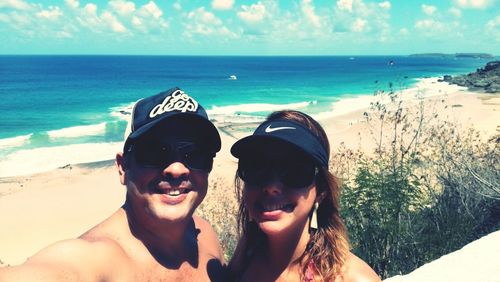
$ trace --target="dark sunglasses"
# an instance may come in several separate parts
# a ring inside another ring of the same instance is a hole
[[[239,159],[237,174],[244,182],[253,186],[263,186],[271,181],[276,177],[286,186],[293,189],[299,189],[310,185],[315,181],[318,169],[315,163],[307,158],[293,157],[275,160],[263,157],[250,157],[246,156]]]
[[[129,151],[133,153],[135,160],[137,164],[144,167],[163,168],[177,161],[181,162],[190,169],[209,171],[212,169],[214,153],[200,148],[194,143],[190,142],[172,142],[167,144],[144,143],[140,143],[132,145]]]

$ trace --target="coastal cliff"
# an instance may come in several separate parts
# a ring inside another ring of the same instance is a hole
[[[483,90],[488,93],[500,93],[500,61],[491,61],[493,62],[488,62],[484,68],[479,68],[476,72],[465,75],[452,76],[450,75],[445,75],[441,81],[447,82],[451,84],[458,84],[456,85],[467,87],[472,90]]]

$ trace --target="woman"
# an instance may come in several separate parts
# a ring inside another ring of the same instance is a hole
[[[238,168],[235,182],[240,201],[239,220],[239,229],[242,234],[229,267],[235,279],[241,281],[381,281],[374,271],[364,262],[350,252],[345,227],[339,215],[339,199],[340,191],[337,179],[328,171],[329,143],[326,134],[320,124],[306,114],[296,111],[281,111],[272,113],[252,134],[236,142],[231,149],[231,153],[239,159]]]

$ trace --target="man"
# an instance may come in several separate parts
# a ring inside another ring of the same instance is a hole
[[[220,149],[221,143],[217,128],[209,121],[204,108],[179,88],[174,88],[139,101],[134,105],[123,151],[115,156],[120,182],[127,187],[125,204],[111,216],[78,238],[59,242],[44,249],[19,266],[0,268],[0,281],[166,281],[196,281],[219,280],[223,278],[223,254],[215,233],[207,222],[192,214],[207,194],[208,175],[212,167],[213,158]]]

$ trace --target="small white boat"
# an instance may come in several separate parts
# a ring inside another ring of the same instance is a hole
[[[229,80],[237,80],[237,79],[236,75],[230,75],[229,78]]]

